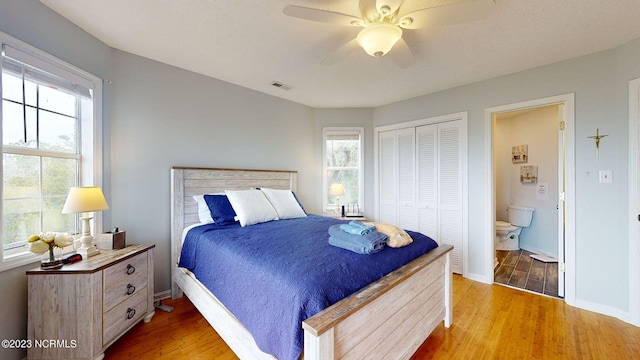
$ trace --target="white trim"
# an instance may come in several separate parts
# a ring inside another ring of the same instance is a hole
[[[618,308],[616,308],[580,299],[577,299],[573,305],[574,306],[586,310],[616,318],[625,321],[626,318],[628,318],[628,314]]]
[[[489,108],[485,109],[485,159],[487,164],[485,171],[486,196],[485,201],[490,207],[486,214],[485,221],[485,233],[484,238],[486,251],[484,256],[485,266],[484,274],[480,276],[488,283],[493,283],[494,269],[495,206],[495,186],[493,156],[493,116],[499,113],[558,104],[564,104],[565,108],[566,163],[566,199],[565,204],[566,208],[565,241],[565,303],[576,307],[575,289],[576,279],[575,273],[576,255],[575,206],[576,202],[575,197],[575,93],[566,94],[516,103]]]
[[[80,160],[81,185],[91,185],[103,187],[103,144],[102,137],[103,81],[98,77],[28,44],[0,31],[0,43],[6,44],[18,51],[45,70],[58,74],[60,69],[64,70],[76,82],[88,88],[92,87],[93,95],[92,99],[93,109],[93,117],[91,122],[80,120],[81,133],[90,136],[92,145],[90,149],[82,149],[82,156],[91,158],[90,162]],[[30,254],[21,255],[14,258],[4,259],[2,249],[0,247],[0,271],[6,270],[35,262]],[[103,230],[103,217],[101,212],[94,213],[92,229],[96,232]],[[87,163],[91,163],[90,168],[82,168]],[[1,226],[2,213],[0,208],[0,230]],[[81,139],[81,145],[88,141]],[[2,175],[2,170],[0,166],[0,180]],[[1,97],[1,85],[0,87],[0,99]],[[0,139],[2,134],[0,128]]]
[[[465,124],[468,117],[468,112],[462,112],[454,113],[432,117],[428,118],[420,119],[388,125],[380,126],[374,128],[374,135],[377,140],[379,132],[395,130],[400,129],[420,126],[451,121],[461,120],[465,120]]]
[[[469,177],[468,172],[468,144],[469,140],[468,133],[468,112],[458,113],[463,123],[463,128],[464,132],[461,143],[462,147],[462,213],[463,219],[462,223],[463,229],[462,228],[463,244],[463,276],[467,276],[469,272],[469,225],[469,206],[468,201],[469,197],[468,190],[468,181]]]
[[[469,259],[468,246],[469,236],[468,223],[469,219],[468,190],[468,111],[460,112],[404,122],[389,125],[374,127],[374,214],[376,220],[380,219],[379,188],[379,138],[380,132],[402,129],[452,121],[462,121],[463,132],[461,141],[462,145],[462,211],[463,220],[462,221],[462,236],[463,276],[478,281],[478,277],[473,274],[468,273],[469,265]]]
[[[60,76],[59,69],[61,68],[72,73],[73,81],[90,89],[90,85],[95,84],[96,76],[64,61],[56,57],[28,44],[5,33],[0,30],[0,42],[8,45],[15,50],[20,51],[22,56],[18,56],[20,61],[31,63],[41,69],[56,75]],[[11,55],[17,55],[14,51]]]
[[[88,136],[92,136],[92,149],[83,150],[81,154],[91,153],[92,165],[92,169],[84,171],[81,174],[91,173],[92,177],[90,181],[87,179],[83,179],[83,186],[97,186],[103,189],[103,133],[102,129],[103,91],[102,89],[103,83],[102,79],[93,76],[94,85],[93,92],[93,115],[92,128]],[[104,231],[103,220],[103,212],[94,212],[93,217],[93,223],[91,228],[95,234]],[[85,130],[81,134],[87,135]],[[111,194],[107,194],[108,200]]]
[[[40,261],[40,256],[32,253],[27,254],[22,254],[18,256],[11,258],[0,260],[0,272],[8,270],[22,266],[30,264],[35,264]]]
[[[638,158],[640,129],[639,128],[640,118],[640,78],[629,81],[629,130],[628,134],[629,159],[628,202],[629,214],[628,239],[629,283],[629,301],[628,322],[640,327],[640,236],[638,217],[640,213],[640,199],[638,191],[640,181],[639,156]]]

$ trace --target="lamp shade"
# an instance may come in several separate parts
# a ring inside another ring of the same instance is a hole
[[[358,44],[370,55],[376,57],[380,57],[389,52],[402,35],[402,30],[399,26],[386,22],[379,22],[371,25],[361,30],[357,37]]]
[[[338,183],[334,183],[330,185],[330,195],[333,196],[340,196],[345,194],[344,188],[342,184]]]
[[[100,211],[108,209],[108,205],[100,187],[72,187],[70,190],[62,210],[63,214],[87,212]]]

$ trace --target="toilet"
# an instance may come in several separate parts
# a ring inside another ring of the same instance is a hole
[[[519,250],[519,236],[523,227],[529,227],[531,223],[533,213],[536,209],[532,208],[514,205],[508,205],[508,222],[502,221],[496,221],[495,250]]]

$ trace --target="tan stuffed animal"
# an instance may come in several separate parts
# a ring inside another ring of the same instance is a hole
[[[403,247],[412,243],[413,239],[409,236],[407,232],[400,228],[394,225],[381,223],[371,222],[363,223],[368,226],[372,225],[376,227],[376,230],[388,236],[387,246],[395,248]]]

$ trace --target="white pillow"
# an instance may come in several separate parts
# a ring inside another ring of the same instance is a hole
[[[207,224],[214,223],[210,210],[204,198],[205,193],[201,195],[194,195],[193,198],[196,202],[198,206],[198,216],[201,224]]]
[[[261,190],[266,196],[269,201],[276,211],[279,219],[288,219],[306,217],[304,210],[300,206],[293,194],[290,190],[281,190],[265,188],[261,188]]]
[[[250,190],[226,190],[225,192],[233,208],[242,227],[255,224],[279,219],[276,211],[261,190],[253,189]]]

